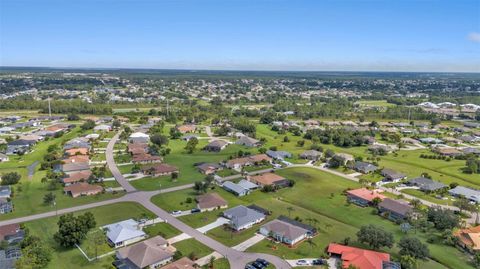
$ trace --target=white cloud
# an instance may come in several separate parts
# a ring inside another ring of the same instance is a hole
[[[478,32],[471,32],[470,34],[469,32],[468,39],[469,40],[473,42],[480,43],[480,33]]]

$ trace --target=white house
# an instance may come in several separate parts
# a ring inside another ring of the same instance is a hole
[[[107,238],[110,244],[116,248],[125,246],[142,240],[147,237],[146,233],[142,231],[137,221],[130,219],[126,220],[104,226],[102,228],[107,230]]]

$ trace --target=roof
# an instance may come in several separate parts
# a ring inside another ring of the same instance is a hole
[[[285,178],[279,175],[272,173],[264,173],[264,174],[253,176],[251,176],[251,179],[256,182],[262,185],[271,185],[278,181],[286,180],[285,179]]]
[[[278,219],[276,219],[262,226],[262,228],[275,233],[293,241],[294,240],[308,233],[308,230],[283,221]]]
[[[169,264],[162,267],[160,268],[163,269],[194,269],[195,262],[194,262],[187,257],[184,257],[174,262]]]
[[[211,148],[209,147],[221,148],[228,144],[228,142],[221,140],[215,140],[211,142],[205,147],[207,147]]]
[[[149,135],[141,132],[134,132],[136,133],[132,133],[129,137],[130,138],[149,138]]]
[[[354,160],[354,159],[353,155],[345,153],[336,153],[334,156],[334,157],[343,159],[348,161],[349,160]]]
[[[66,192],[70,192],[73,194],[71,195],[87,192],[99,192],[103,190],[103,189],[101,186],[97,185],[93,185],[86,183],[77,183],[79,184],[74,184],[64,187],[64,191]]]
[[[277,151],[267,150],[266,153],[269,156],[276,159],[290,158],[292,155],[292,154],[286,151]]]
[[[89,163],[89,156],[87,155],[73,155],[63,160],[63,161],[65,164],[70,163]]]
[[[61,166],[61,170],[64,172],[76,171],[85,170],[89,170],[90,168],[88,163],[81,162],[79,163],[70,163],[62,164]]]
[[[72,183],[88,179],[92,173],[90,170],[86,170],[84,171],[76,172],[69,175],[65,178],[63,180],[64,183]]]
[[[364,188],[359,188],[361,189],[348,190],[347,193],[354,196],[370,202],[374,200],[372,199],[379,198],[383,200],[387,197],[381,194],[382,191],[380,190],[371,190]]]
[[[19,139],[17,140],[15,140],[8,143],[8,145],[16,145],[20,146],[27,145],[31,145],[35,144],[35,141],[31,140]]]
[[[140,268],[144,268],[169,258],[173,256],[173,253],[167,249],[167,241],[163,237],[159,236],[154,237],[146,240],[124,248],[118,250],[122,258],[128,259],[131,262]]]
[[[183,133],[187,132],[191,132],[196,130],[196,126],[194,125],[182,125],[177,127],[177,130]]]
[[[82,148],[73,148],[65,150],[65,153],[68,155],[79,155],[77,154],[83,155],[87,155],[89,150],[89,149],[84,147]]]
[[[107,236],[111,242],[115,243],[120,243],[130,239],[146,236],[144,232],[138,228],[138,224],[135,220],[131,219],[126,220],[122,221],[104,226],[103,228],[107,230]]]
[[[369,171],[377,170],[378,168],[378,167],[372,164],[364,162],[357,161],[354,165],[355,169]]]
[[[248,181],[244,179],[243,179],[241,180],[237,183],[237,184],[241,186],[246,189],[255,189],[259,187],[259,186],[252,182]]]
[[[454,231],[454,236],[458,238],[461,242],[469,247],[474,250],[480,250],[480,225],[479,225],[477,226],[476,226],[464,229],[460,229],[455,232]]]
[[[343,262],[343,268],[347,268],[351,265],[355,266],[360,269],[383,269],[383,261],[390,261],[390,255],[387,253],[378,252],[374,251],[357,248],[333,243],[328,245],[328,253],[340,255]]]
[[[303,152],[300,155],[300,157],[315,157],[322,156],[322,152],[315,150],[307,150]]]
[[[422,190],[431,191],[433,191],[447,187],[448,186],[440,182],[434,181],[428,178],[422,177],[418,177],[408,181],[409,184],[417,186]]]
[[[239,206],[229,209],[223,212],[223,214],[226,218],[230,219],[233,226],[236,227],[241,227],[247,224],[252,223],[265,218],[265,215],[255,210],[254,210],[242,205],[239,205]]]
[[[380,202],[378,206],[381,208],[387,209],[389,211],[405,216],[409,213],[411,212],[412,208],[406,201],[400,200],[394,200],[389,198],[385,198],[382,202]]]
[[[208,194],[201,195],[196,197],[197,204],[198,208],[202,209],[206,209],[216,207],[220,207],[225,206],[227,205],[227,201],[222,198],[219,194],[215,193],[206,193]]]
[[[161,161],[162,159],[162,157],[149,154],[145,153],[141,153],[139,154],[134,154],[132,158],[132,162],[138,162],[155,161]]]
[[[232,159],[228,161],[227,162],[228,165],[232,165],[237,164],[244,165],[248,163],[251,163],[260,162],[264,160],[269,161],[271,161],[271,158],[265,154],[256,154],[258,155],[253,155],[245,157]]]
[[[238,184],[234,183],[230,181],[227,181],[223,183],[222,187],[227,189],[228,190],[232,191],[237,194],[241,194],[242,193],[247,192],[250,190],[248,189],[243,187]]]
[[[219,169],[221,166],[219,164],[213,163],[202,163],[198,165],[197,164],[197,168],[204,171],[211,169]]]
[[[450,194],[457,195],[462,195],[471,200],[480,201],[480,191],[461,186],[458,186],[448,191]]]
[[[18,224],[10,224],[8,225],[0,226],[0,239],[4,238],[6,236],[13,235],[17,233],[20,229],[20,225]]]
[[[246,136],[241,136],[236,142],[236,144],[256,144],[260,142],[259,140]]]
[[[382,170],[381,173],[383,176],[394,179],[401,179],[406,177],[406,175],[391,169],[386,168]]]

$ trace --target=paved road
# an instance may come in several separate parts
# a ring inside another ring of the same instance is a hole
[[[122,131],[119,131],[109,142],[107,146],[105,154],[106,154],[106,158],[107,164],[111,172],[114,177],[118,182],[127,192],[130,192],[137,191],[121,173],[118,168],[115,162],[113,152],[114,146],[118,139]]]

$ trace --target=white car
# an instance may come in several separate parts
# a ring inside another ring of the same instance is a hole
[[[296,263],[296,265],[301,266],[305,266],[310,264],[305,260],[298,260]]]
[[[177,211],[172,211],[171,214],[174,215],[179,215],[183,212],[179,210],[175,210]]]

